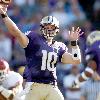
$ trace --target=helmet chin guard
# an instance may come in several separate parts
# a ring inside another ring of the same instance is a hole
[[[59,32],[59,22],[55,17],[51,16],[48,16],[44,17],[40,23],[40,28],[41,26],[40,30],[45,38],[48,39],[53,39],[55,35]],[[49,29],[45,28],[46,24],[47,26],[48,24],[56,28],[51,29],[53,28]]]

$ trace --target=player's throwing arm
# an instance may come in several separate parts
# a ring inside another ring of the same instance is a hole
[[[2,4],[0,4],[0,13],[3,20],[5,24],[9,31],[9,33],[17,39],[19,43],[22,47],[26,47],[28,43],[28,39],[26,35],[25,35],[20,31],[16,25],[8,16],[6,12],[7,12],[7,7],[9,6]]]

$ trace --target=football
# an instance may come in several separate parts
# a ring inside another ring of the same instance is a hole
[[[10,5],[8,4],[10,4],[12,0],[0,0],[0,4]]]

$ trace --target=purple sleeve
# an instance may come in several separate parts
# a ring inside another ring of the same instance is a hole
[[[96,61],[98,57],[97,58],[98,55],[94,46],[90,46],[92,47],[87,47],[86,51],[85,52],[85,59],[88,64],[89,59],[90,60],[92,60]]]
[[[64,43],[60,48],[59,51],[59,62],[61,62],[62,55],[66,52],[67,52],[68,49]]]
[[[36,38],[38,34],[33,32],[27,32],[26,34],[27,38],[28,36],[29,42],[26,48],[24,49],[29,48],[30,48],[34,46],[34,42],[36,42]]]

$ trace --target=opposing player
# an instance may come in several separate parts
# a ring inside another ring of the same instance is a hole
[[[22,87],[23,79],[21,75],[20,74],[13,71],[10,71],[9,66],[9,65],[5,60],[1,59],[0,60],[0,100],[15,100],[16,97],[17,99],[16,95],[17,95],[21,92],[23,88]]]
[[[6,12],[7,11],[7,7],[2,5],[2,7],[0,10],[0,12],[4,22],[10,33],[11,34],[16,38],[21,46],[25,49],[25,53],[27,62],[27,66],[24,73],[24,78],[26,79],[26,83],[30,83],[31,85],[29,89],[29,91],[26,95],[26,96],[25,100],[64,100],[63,96],[62,95],[57,86],[56,67],[57,63],[60,62],[67,64],[71,63],[72,64],[79,64],[81,60],[81,57],[79,48],[77,44],[77,41],[79,37],[83,33],[79,27],[75,30],[76,29],[72,28],[72,31],[69,32],[69,37],[71,41],[72,53],[73,54],[71,54],[67,52],[67,48],[63,43],[55,41],[53,41],[54,36],[59,32],[59,22],[55,17],[51,16],[47,16],[43,18],[40,24],[40,28],[41,34],[35,33],[32,31],[27,33],[26,35],[20,31],[13,21],[9,18]],[[80,33],[81,31],[81,34]]]
[[[92,76],[94,73],[95,72],[96,72],[98,76],[98,80],[100,80],[100,31],[94,31],[90,33],[87,38],[87,43],[86,58],[87,66],[84,72],[82,72],[82,73],[73,83],[73,87],[78,88],[79,87],[81,82],[85,81],[92,77]]]

